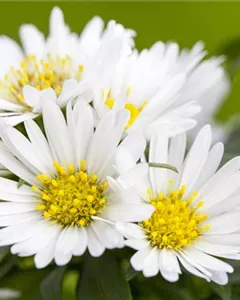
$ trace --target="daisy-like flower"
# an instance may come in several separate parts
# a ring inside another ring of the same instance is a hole
[[[103,21],[98,17],[94,17],[85,27],[80,36],[71,32],[69,28],[65,23],[62,11],[58,8],[53,8],[50,18],[50,31],[47,38],[33,25],[22,25],[20,29],[20,39],[22,43],[23,49],[13,40],[5,36],[0,37],[0,113],[0,117],[4,117],[10,124],[14,125],[29,118],[34,118],[37,114],[41,112],[43,105],[41,100],[42,96],[37,91],[45,91],[50,88],[54,90],[58,97],[57,102],[60,107],[66,106],[66,103],[87,89],[85,81],[92,76],[96,76],[105,77],[108,69],[114,66],[119,57],[130,51],[133,44],[132,36],[135,34],[132,30],[125,30],[122,25],[116,23],[110,20],[105,31]],[[31,97],[27,97],[25,89],[31,86]]]
[[[240,227],[240,214],[238,210],[240,193],[240,157],[234,158],[217,171],[223,154],[223,143],[217,143],[210,149],[212,137],[211,128],[209,124],[201,129],[185,159],[186,135],[180,135],[170,139],[163,131],[159,136],[151,139],[149,154],[149,161],[153,163],[163,162],[175,166],[179,170],[178,174],[166,169],[150,168],[149,175],[137,188],[143,200],[153,205],[155,211],[150,218],[136,224],[117,223],[116,227],[127,236],[126,245],[138,251],[131,258],[132,267],[138,271],[142,271],[146,277],[155,276],[160,272],[165,279],[172,282],[177,281],[182,271],[180,264],[188,271],[194,275],[225,285],[228,281],[227,273],[233,272],[232,266],[214,256],[231,259],[239,259],[240,241],[239,231]]]
[[[184,49],[179,52],[179,46],[175,43],[166,43],[158,42],[152,46],[149,50],[146,49],[139,53],[135,51],[128,57],[122,60],[118,65],[115,76],[111,77],[109,82],[97,81],[98,89],[94,97],[94,105],[100,116],[110,109],[116,110],[124,107],[130,111],[131,116],[126,129],[131,130],[139,129],[144,130],[146,137],[150,137],[157,132],[159,128],[166,127],[172,136],[185,131],[195,126],[198,119],[197,115],[210,117],[224,95],[226,88],[220,89],[217,87],[226,83],[226,75],[221,65],[222,61],[222,57],[202,61],[206,53],[203,49],[203,45],[200,41],[190,50]],[[204,110],[199,114],[201,106]],[[205,95],[209,95],[208,99]],[[212,109],[208,109],[211,105]]]
[[[70,102],[67,107],[66,116],[66,121],[59,107],[47,99],[43,111],[43,120],[46,137],[33,120],[28,120],[24,123],[28,139],[13,127],[2,124],[1,131],[1,136],[4,143],[0,149],[0,161],[8,169],[25,182],[20,187],[16,181],[0,177],[0,199],[4,201],[0,202],[0,227],[6,227],[0,230],[0,246],[15,244],[11,248],[11,252],[20,256],[26,256],[35,255],[35,263],[38,268],[44,267],[50,263],[53,258],[58,265],[63,265],[69,262],[73,255],[81,255],[88,249],[92,256],[100,256],[106,248],[124,247],[123,238],[111,224],[116,221],[138,222],[150,217],[154,209],[151,205],[142,202],[140,197],[135,193],[131,186],[141,178],[148,170],[147,165],[134,167],[135,163],[143,153],[145,146],[145,140],[137,133],[128,136],[120,143],[124,128],[128,120],[128,112],[123,111],[115,115],[112,111],[99,122],[95,129],[92,108],[84,102],[78,102],[72,110]],[[129,178],[128,186],[121,186],[121,178]],[[124,167],[128,161],[127,168],[131,159],[132,169],[126,173]],[[118,171],[118,165],[123,166]]]

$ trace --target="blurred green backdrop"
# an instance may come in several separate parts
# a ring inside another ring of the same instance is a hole
[[[221,54],[222,47],[227,43],[240,35],[240,20],[239,16],[240,6],[240,2],[220,1],[203,2],[195,1],[171,1],[167,2],[153,1],[120,1],[116,2],[102,1],[60,1],[56,2],[36,1],[9,1],[5,2],[0,2],[0,10],[1,14],[0,23],[0,32],[18,40],[18,28],[23,23],[34,23],[47,34],[48,28],[48,22],[49,14],[52,8],[57,5],[63,9],[67,21],[74,31],[79,32],[90,18],[95,15],[99,15],[106,21],[114,19],[121,23],[126,27],[135,29],[138,35],[136,41],[139,49],[149,46],[157,40],[164,40],[162,41],[174,40],[178,42],[181,47],[191,47],[196,41],[201,40],[206,43],[206,47],[211,55]],[[240,112],[240,75],[238,71],[233,81],[233,88],[228,101],[224,106],[219,116],[222,120],[226,120],[230,115],[236,112]]]
[[[136,41],[139,49],[149,46],[157,40],[164,40],[162,41],[174,40],[178,42],[181,47],[191,47],[197,40],[202,40],[206,43],[206,47],[211,55],[220,54],[223,46],[240,35],[240,2],[143,2],[96,2],[7,2],[0,2],[0,32],[18,40],[18,28],[23,23],[34,23],[42,30],[47,33],[48,29],[48,19],[51,8],[56,5],[60,6],[64,12],[68,23],[74,31],[79,32],[90,18],[95,15],[99,15],[106,21],[114,19],[121,23],[126,27],[135,29],[138,35]],[[225,104],[219,116],[222,120],[226,120],[229,116],[235,112],[240,112],[240,75],[238,71],[233,81],[233,89],[229,97],[229,101]]]

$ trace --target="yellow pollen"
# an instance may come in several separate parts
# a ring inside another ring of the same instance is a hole
[[[139,224],[144,230],[148,239],[153,247],[178,250],[188,245],[190,245],[205,231],[210,229],[209,225],[202,224],[203,221],[207,220],[208,215],[198,214],[197,211],[204,203],[203,201],[198,202],[198,204],[194,206],[192,203],[198,194],[194,191],[188,198],[184,198],[186,187],[182,186],[179,190],[175,190],[165,195],[160,192],[156,198],[152,197],[152,192],[148,190],[147,192],[150,196],[151,204],[155,207],[155,211],[150,219],[144,221]]]
[[[3,97],[14,103],[19,104],[23,106],[25,110],[31,110],[31,109],[24,100],[23,92],[23,88],[26,84],[34,87],[39,90],[43,90],[50,87],[54,89],[57,95],[61,94],[63,82],[68,79],[75,79],[79,82],[82,78],[82,74],[84,70],[84,65],[75,65],[72,59],[68,56],[64,57],[56,56],[53,57],[49,54],[46,58],[39,60],[35,55],[27,55],[20,64],[19,68],[11,67],[8,72],[0,83],[0,97]]]
[[[137,118],[138,116],[147,104],[147,101],[144,101],[142,105],[139,107],[132,103],[128,103],[125,105],[125,109],[129,111],[130,115],[130,117],[128,123],[125,127],[126,130],[130,128],[133,124]],[[115,104],[114,98],[113,100],[110,96],[110,94],[105,102],[105,105],[112,109]]]
[[[109,185],[106,181],[102,183],[98,182],[98,177],[96,174],[90,175],[85,171],[86,161],[81,161],[80,166],[81,170],[76,170],[73,165],[69,165],[66,167],[61,166],[56,162],[53,163],[56,173],[55,178],[51,178],[44,174],[37,175],[37,179],[41,182],[42,188],[36,188],[36,186],[31,186],[34,191],[39,193],[39,197],[42,202],[36,205],[36,210],[41,210],[44,217],[48,219],[53,223],[57,223],[63,226],[88,226],[92,220],[92,216],[98,216],[106,205],[105,190]]]

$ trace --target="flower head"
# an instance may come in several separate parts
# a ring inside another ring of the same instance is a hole
[[[226,75],[222,66],[222,58],[213,58],[202,61],[206,53],[203,49],[203,45],[200,41],[190,50],[187,49],[179,50],[179,46],[175,43],[166,43],[158,42],[149,49],[145,49],[139,53],[135,51],[128,57],[121,60],[117,67],[115,72],[108,82],[98,80],[96,84],[98,88],[95,88],[94,105],[100,116],[110,109],[116,110],[124,108],[130,112],[130,117],[129,122],[126,127],[126,131],[137,130],[142,130],[148,139],[164,127],[172,136],[186,131],[194,127],[199,116],[207,116],[204,120],[209,120],[218,107],[226,92],[226,88],[221,89],[217,86],[227,82]],[[200,114],[201,108],[213,107],[208,112],[204,111]],[[211,97],[211,101],[206,100],[207,97]]]
[[[233,268],[225,262],[214,257],[215,256],[232,259],[239,259],[239,244],[240,214],[238,210],[239,204],[240,170],[240,158],[236,157],[217,171],[223,154],[223,145],[219,142],[211,148],[212,135],[209,124],[201,129],[186,157],[185,158],[186,138],[185,134],[169,139],[167,132],[162,132],[156,137],[152,138],[149,153],[149,161],[168,163],[178,168],[178,174],[168,170],[156,168],[150,168],[149,175],[138,188],[138,192],[147,203],[151,203],[155,210],[151,217],[137,224],[116,223],[117,227],[121,232],[125,232],[127,238],[126,245],[138,250],[131,259],[132,266],[137,270],[142,271],[145,276],[153,276],[160,272],[165,279],[173,282],[177,280],[182,272],[180,264],[188,271],[197,276],[222,284],[226,284],[228,280],[227,273],[232,272]]]
[[[142,154],[145,148],[145,140],[137,133],[128,136],[121,142],[123,130],[128,120],[128,113],[124,111],[118,113],[110,112],[95,126],[94,115],[91,107],[84,102],[78,102],[72,110],[71,104],[67,105],[66,120],[58,105],[46,100],[43,112],[44,134],[33,120],[27,120],[24,124],[28,138],[11,126],[1,124],[1,135],[3,142],[0,148],[0,162],[14,174],[26,182],[19,187],[16,181],[0,177],[0,197],[3,201],[0,205],[0,226],[5,228],[0,230],[0,245],[13,245],[11,249],[12,253],[22,256],[35,255],[36,266],[40,268],[46,266],[54,258],[58,265],[63,265],[70,261],[72,255],[82,255],[87,248],[92,256],[100,256],[106,248],[123,247],[123,237],[115,230],[113,225],[115,221],[141,221],[150,216],[154,209],[151,205],[142,202],[140,197],[132,192],[131,184],[125,185],[121,183],[122,178],[128,176],[130,182],[137,182],[147,173],[147,166],[143,164],[139,167],[133,166]],[[127,160],[131,161],[132,166],[131,171],[126,174],[123,167],[119,169],[118,165],[124,166]]]
[[[16,42],[5,36],[0,37],[1,56],[0,81],[0,117],[4,117],[7,122],[13,125],[17,124],[29,118],[33,118],[42,111],[43,104],[41,100],[42,94],[47,90],[52,89],[56,94],[57,98],[57,102],[60,107],[66,106],[68,102],[87,90],[86,81],[100,69],[106,68],[106,64],[115,64],[119,57],[129,51],[133,45],[132,37],[135,33],[133,31],[124,29],[123,26],[113,21],[109,22],[105,31],[103,21],[98,17],[94,17],[86,26],[80,36],[71,32],[69,28],[65,23],[62,11],[58,8],[54,8],[51,13],[50,20],[50,31],[47,39],[33,24],[22,25],[20,29],[20,38],[22,43],[23,49],[18,46]],[[28,97],[28,91],[30,85],[35,97]],[[112,61],[109,57],[109,53],[112,53]]]

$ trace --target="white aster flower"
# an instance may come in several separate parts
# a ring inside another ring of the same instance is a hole
[[[145,140],[137,133],[130,135],[119,144],[129,116],[127,111],[120,112],[116,115],[112,112],[106,115],[98,124],[95,130],[92,108],[84,102],[78,102],[72,110],[70,103],[67,107],[67,123],[58,105],[46,100],[46,105],[43,109],[43,119],[46,138],[40,129],[33,120],[28,120],[24,123],[28,139],[15,128],[2,124],[1,136],[4,143],[0,149],[0,162],[14,174],[26,182],[19,189],[17,181],[0,178],[0,199],[4,201],[0,202],[0,227],[6,227],[0,230],[0,246],[15,244],[11,248],[11,252],[20,256],[35,255],[36,267],[41,268],[49,264],[53,258],[58,265],[63,265],[69,262],[73,255],[81,255],[88,249],[92,256],[100,256],[106,248],[123,247],[123,238],[112,226],[112,222],[119,221],[141,221],[152,214],[153,206],[141,202],[141,198],[133,193],[130,182],[128,187],[123,187],[119,180],[127,175],[131,183],[137,182],[148,170],[147,165],[133,166],[142,154],[145,148]],[[118,180],[118,164],[125,166],[125,158],[132,161],[133,168],[126,175],[123,170]]]
[[[165,279],[172,282],[177,281],[182,271],[180,264],[188,271],[195,275],[220,284],[226,284],[228,280],[227,273],[233,272],[232,266],[214,256],[231,259],[239,259],[240,241],[240,213],[238,209],[240,193],[240,157],[234,158],[217,171],[223,154],[223,143],[217,143],[211,148],[212,135],[210,126],[206,125],[199,133],[185,159],[186,138],[184,134],[171,139],[163,132],[157,137],[152,138],[149,153],[149,161],[167,163],[174,166],[179,170],[178,174],[165,169],[150,168],[149,175],[138,188],[138,192],[145,201],[153,204],[155,211],[151,217],[137,224],[116,223],[117,228],[127,236],[126,245],[137,250],[131,259],[131,263],[134,269],[141,271],[147,277],[154,276],[160,272]]]
[[[101,117],[110,108],[116,110],[124,107],[130,111],[131,115],[128,125],[126,129],[131,130],[139,129],[143,130],[148,138],[157,132],[159,128],[166,127],[172,136],[190,129],[195,126],[199,116],[208,120],[216,109],[224,95],[226,89],[226,75],[221,65],[222,61],[222,57],[209,59],[202,61],[206,53],[203,49],[203,45],[200,41],[190,50],[184,49],[180,52],[179,47],[176,43],[166,43],[158,42],[152,46],[149,50],[146,49],[139,53],[135,51],[129,57],[122,59],[119,63],[114,76],[112,76],[108,82],[101,80],[96,83],[97,89],[95,89],[94,106]],[[223,83],[225,88],[220,90],[218,85],[223,86]],[[202,108],[202,112],[198,114]]]
[[[50,18],[50,31],[47,39],[33,24],[23,25],[20,28],[20,39],[22,43],[23,49],[13,40],[5,36],[0,36],[0,117],[4,117],[6,121],[13,125],[17,124],[29,118],[34,118],[37,114],[41,112],[43,105],[41,102],[42,97],[41,92],[36,96],[38,90],[44,92],[51,87],[58,96],[57,102],[60,107],[66,106],[66,103],[87,89],[86,80],[93,76],[97,76],[104,77],[107,69],[113,67],[120,56],[128,53],[133,45],[132,37],[135,33],[131,30],[124,29],[122,25],[118,24],[114,21],[110,21],[104,31],[104,22],[98,17],[94,17],[86,26],[80,35],[71,32],[69,28],[65,23],[62,11],[58,8],[53,8]],[[26,96],[26,89],[30,89],[32,94],[30,98]]]

